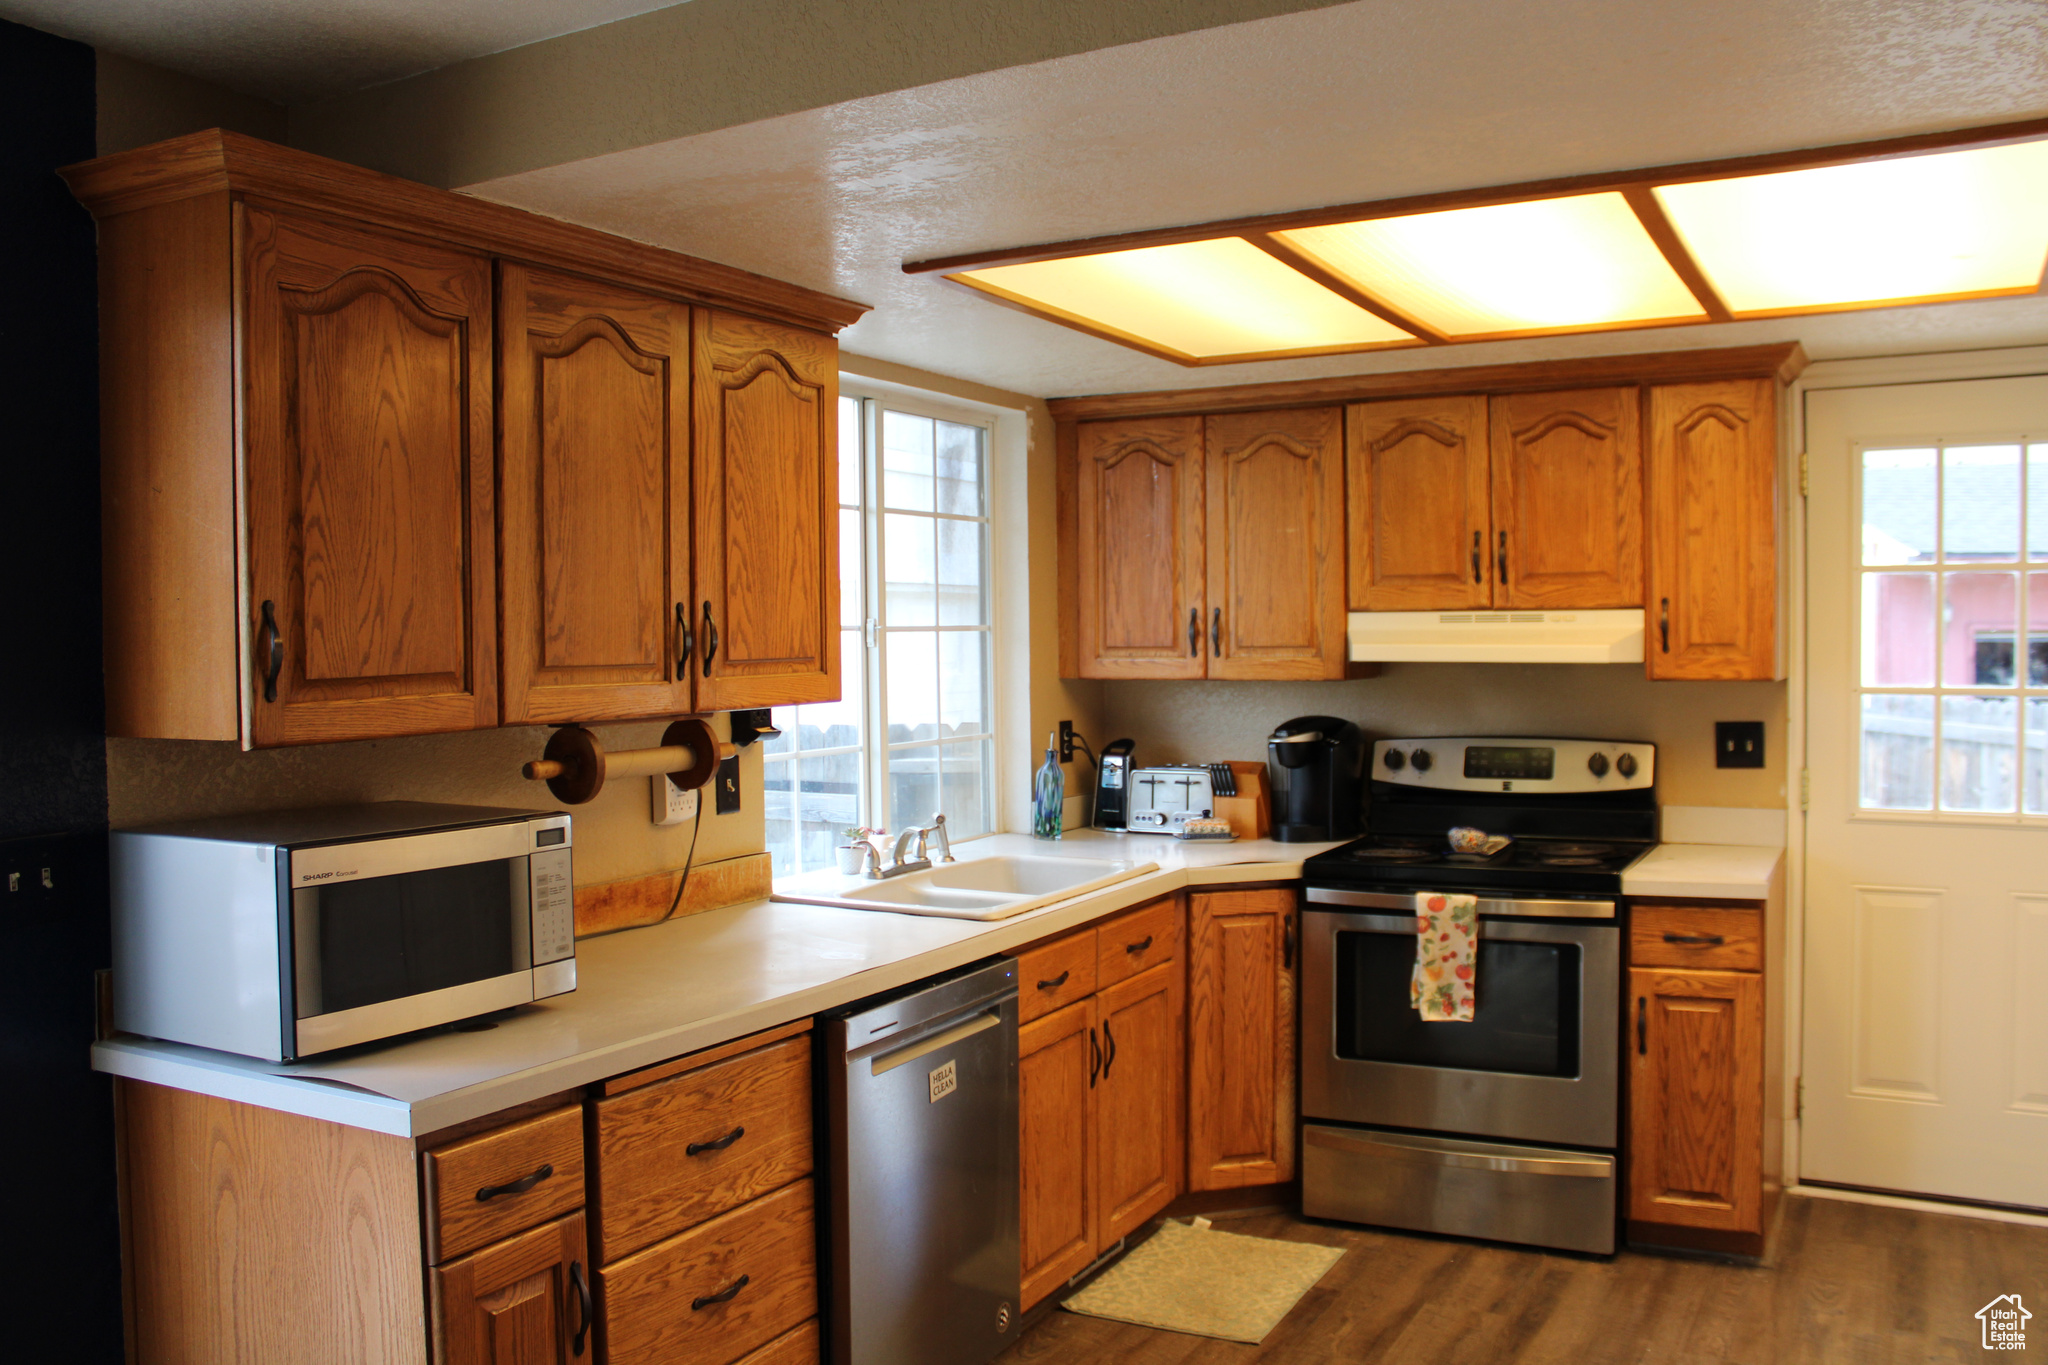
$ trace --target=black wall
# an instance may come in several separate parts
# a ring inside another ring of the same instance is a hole
[[[0,926],[0,1093],[8,1113],[0,1125],[0,1158],[6,1161],[10,1322],[0,1354],[13,1359],[119,1363],[122,1351],[110,1084],[89,1070],[87,1052],[93,1034],[92,973],[109,961],[105,859],[106,799],[101,658],[96,305],[93,226],[53,170],[94,155],[94,60],[91,48],[10,23],[0,24],[0,250],[8,280],[0,321]]]

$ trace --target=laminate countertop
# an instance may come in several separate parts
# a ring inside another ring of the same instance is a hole
[[[986,922],[761,900],[578,942],[578,990],[511,1011],[479,1031],[445,1031],[281,1064],[123,1034],[93,1045],[93,1066],[102,1072],[391,1134],[417,1136],[883,993],[1055,934],[1185,887],[1299,879],[1302,858],[1336,845],[1252,841],[1189,843],[1162,836],[1073,831],[1057,842],[1001,834],[964,843],[954,850],[963,862],[1003,854],[1156,861],[1158,870],[1003,920]]]
[[[1783,868],[1784,848],[1769,846],[1664,843],[1623,873],[1623,895],[1630,897],[1671,897],[1763,901],[1771,898]]]

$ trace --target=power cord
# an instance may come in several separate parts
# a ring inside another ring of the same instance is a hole
[[[667,912],[659,922],[665,922],[672,918],[679,906],[688,882],[694,862],[694,854],[701,828],[703,813],[703,802],[701,792],[697,812],[692,818],[692,836],[684,867],[674,896]]]

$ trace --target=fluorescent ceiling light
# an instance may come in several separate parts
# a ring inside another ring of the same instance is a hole
[[[1664,257],[1620,192],[1590,194],[1282,231],[1273,235],[1405,316],[1449,338],[1705,320],[1707,314]]]
[[[1195,360],[1359,350],[1378,346],[1415,344],[1416,338],[1296,271],[1241,238],[1227,238],[969,270],[950,277],[1036,311]]]
[[[1683,241],[1734,314],[1765,313],[1941,297],[2033,292],[2039,286],[2048,252],[2048,142],[2038,141],[1888,160],[1659,187],[1654,192]]]

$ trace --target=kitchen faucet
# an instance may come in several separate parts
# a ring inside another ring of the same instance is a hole
[[[886,866],[882,865],[879,852],[872,844],[867,845],[869,853],[862,855],[862,876],[871,880],[879,880],[929,869],[932,865],[927,843],[928,835],[938,835],[939,855],[938,861],[948,863],[957,861],[951,853],[944,813],[936,813],[930,826],[905,828],[895,839],[891,862]],[[914,856],[907,861],[905,855],[914,837],[915,841]]]

